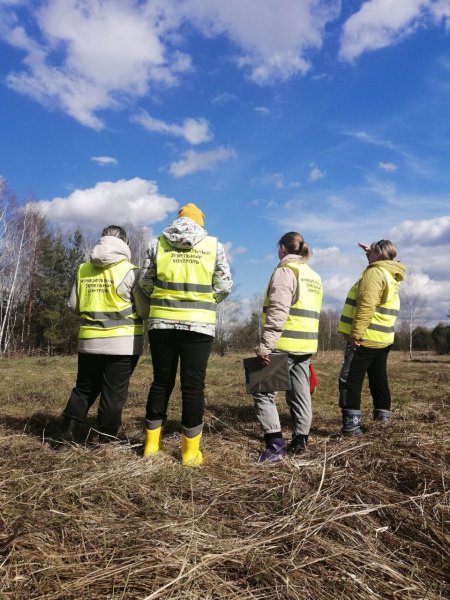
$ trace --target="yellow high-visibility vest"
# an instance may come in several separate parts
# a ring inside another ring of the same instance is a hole
[[[382,270],[386,280],[385,301],[376,306],[374,314],[370,323],[366,331],[363,336],[363,341],[373,341],[388,346],[394,342],[395,328],[395,322],[399,313],[400,305],[399,291],[400,283],[393,277],[389,271],[382,267],[377,267]],[[357,297],[360,278],[352,287],[349,291],[343,308],[338,327],[338,331],[351,336],[352,325],[357,307]]]
[[[159,236],[156,264],[157,271],[155,284],[151,295],[150,308],[150,318],[215,324],[217,304],[214,295],[212,283],[216,264],[217,250],[217,238],[207,236],[192,248],[184,250],[172,247],[164,236]]]
[[[77,284],[80,315],[82,319],[79,332],[79,339],[107,338],[123,336],[138,336],[143,335],[142,319],[138,316],[132,303],[121,298],[117,292],[117,288],[130,270],[137,268],[128,261],[124,260],[107,267],[96,266],[89,262],[83,263],[79,268],[77,279]]]
[[[288,267],[293,271],[297,279],[300,293],[297,302],[290,307],[289,314],[281,335],[276,345],[276,349],[287,352],[300,353],[313,353],[317,351],[318,345],[318,338],[319,320],[322,301],[323,290],[320,276],[307,265],[296,262],[283,263],[283,267]],[[265,325],[268,300],[268,288],[264,302],[262,322]]]

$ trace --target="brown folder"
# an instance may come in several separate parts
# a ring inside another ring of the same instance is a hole
[[[279,391],[290,390],[292,386],[288,366],[288,357],[287,353],[274,353],[270,355],[270,363],[266,366],[261,363],[257,357],[245,358],[243,360],[245,375],[246,393],[252,393],[260,392],[264,393]]]

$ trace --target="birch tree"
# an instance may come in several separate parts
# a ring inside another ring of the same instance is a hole
[[[415,274],[407,274],[401,288],[401,310],[400,314],[403,322],[407,323],[408,328],[409,346],[409,356],[411,360],[413,356],[413,350],[414,332],[417,326],[422,321],[423,311],[425,304],[425,299],[419,294],[419,280]]]
[[[19,302],[21,287],[20,269],[22,265],[26,236],[28,222],[30,213],[30,208],[28,204],[22,211],[15,211],[8,220],[8,206],[6,210],[7,219],[4,226],[4,231],[1,239],[2,245],[2,268],[1,301],[2,309],[1,313],[0,336],[0,354],[3,355],[8,351],[12,336],[17,316],[17,307]]]
[[[229,296],[217,306],[216,320],[215,349],[220,356],[224,356],[231,346],[240,326],[243,322],[242,315],[242,303],[240,297],[233,294]]]

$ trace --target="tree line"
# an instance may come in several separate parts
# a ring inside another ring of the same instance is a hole
[[[79,264],[88,259],[89,252],[97,238],[78,229],[72,233],[51,227],[35,202],[20,206],[4,180],[0,180],[0,354],[70,354],[77,351],[78,319],[68,308],[67,303]],[[247,306],[235,291],[218,307],[215,351],[222,355],[230,351],[251,351],[258,341],[263,297],[256,294]],[[433,330],[417,324],[418,307],[411,292],[406,298],[406,313],[399,322],[395,345],[397,349],[411,352],[415,350],[431,350],[441,353],[450,353],[450,326],[440,322]],[[336,333],[340,312],[332,310],[323,310],[320,317],[319,336],[319,351],[341,350],[343,346],[342,334]],[[142,266],[148,239],[145,229],[127,225],[131,241],[132,262]]]

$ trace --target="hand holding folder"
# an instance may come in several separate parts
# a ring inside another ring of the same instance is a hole
[[[274,353],[270,355],[270,363],[264,366],[257,357],[245,358],[243,360],[245,375],[246,393],[254,393],[261,392],[263,393],[292,390],[292,385],[288,365],[288,355],[285,353]],[[310,391],[313,392],[318,383],[318,378],[312,363],[310,365]]]

